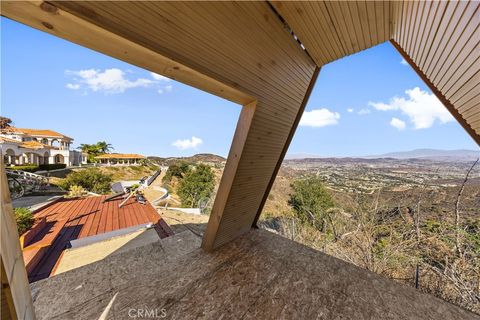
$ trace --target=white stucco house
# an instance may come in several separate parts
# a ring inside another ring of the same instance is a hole
[[[60,133],[51,130],[37,129],[29,129],[12,127],[8,127],[0,130],[0,149],[4,159],[4,163],[8,166],[13,165],[36,164],[34,165],[51,164],[64,164],[67,166],[75,166],[87,163],[87,155],[75,150],[69,150],[74,139]]]

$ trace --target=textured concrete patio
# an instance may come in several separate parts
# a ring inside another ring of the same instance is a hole
[[[97,319],[103,314],[108,319],[129,319],[140,312],[159,318],[163,315],[168,319],[436,319],[480,319],[476,315],[443,301],[349,264],[266,231],[254,230],[210,254],[199,248],[201,239],[189,231],[184,232],[129,251],[111,255],[103,260],[32,284],[35,309],[38,319]]]

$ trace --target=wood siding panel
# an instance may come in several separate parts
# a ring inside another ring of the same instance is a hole
[[[53,2],[61,9],[122,37],[135,42],[179,63],[244,92],[256,100],[256,109],[251,119],[251,125],[245,136],[243,152],[237,154],[240,158],[236,165],[233,157],[229,157],[226,168],[234,168],[229,175],[233,180],[229,182],[222,180],[220,190],[228,191],[222,196],[217,196],[204,245],[209,250],[217,247],[250,229],[282,151],[315,69],[315,64],[287,31],[267,3],[235,3],[145,2],[123,3],[93,2]],[[322,44],[319,55],[321,59],[332,59]],[[255,195],[250,195],[250,190],[255,190]]]
[[[8,296],[11,305],[13,301],[13,308],[10,304],[10,309],[9,316],[13,319],[35,319],[33,304],[24,261],[20,245],[19,237],[12,204],[8,187],[6,174],[3,159],[3,155],[0,151],[0,252],[0,257],[2,268],[6,275],[6,279],[2,277],[2,294],[5,292]]]
[[[480,92],[480,38],[479,33],[480,17],[479,13],[480,1],[453,1],[431,2],[425,3],[425,10],[410,10],[413,4],[406,1],[403,6],[402,16],[395,17],[394,40],[418,68],[425,77],[439,92],[444,98],[443,102],[454,115],[470,134],[477,144],[480,140],[480,123],[476,120],[480,115],[480,109],[477,102]]]

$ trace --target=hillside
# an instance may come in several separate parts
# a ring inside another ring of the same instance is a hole
[[[426,149],[418,149],[406,151],[391,152],[382,154],[362,156],[340,157],[331,157],[305,153],[286,154],[285,160],[301,160],[324,159],[334,159],[339,162],[343,159],[394,159],[409,160],[417,159],[437,161],[445,161],[449,162],[456,161],[473,161],[479,157],[480,157],[480,150],[467,150],[463,149],[453,150],[446,150],[430,149],[424,148]]]
[[[216,164],[220,164],[225,163],[226,159],[223,157],[218,155],[207,153],[197,154],[189,157],[165,157],[149,156],[148,159],[160,165],[169,165],[175,162],[182,161],[189,163],[201,163]]]
[[[364,158],[383,158],[406,159],[424,159],[436,161],[473,161],[480,156],[480,150],[465,150],[461,149],[457,150],[448,150],[426,149],[417,149],[409,151],[395,152],[387,153],[379,155],[368,156]]]

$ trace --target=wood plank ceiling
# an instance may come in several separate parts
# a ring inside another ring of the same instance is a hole
[[[227,242],[250,229],[273,175],[315,70],[316,65],[285,28],[269,5],[264,2],[72,2],[52,2],[55,6],[111,32],[137,43],[245,93],[255,98],[256,106],[241,151],[229,155],[226,171],[233,180],[228,184],[226,174],[222,180],[207,231],[208,236],[203,246],[210,250]],[[235,170],[230,170],[236,160]]]
[[[457,118],[476,142],[480,144],[480,37],[479,28],[480,22],[479,1],[333,1],[305,2],[272,2],[273,7],[282,16],[309,53],[319,66],[392,39],[409,57],[426,79],[430,81],[441,94],[441,101],[452,106],[451,114],[459,113]]]

